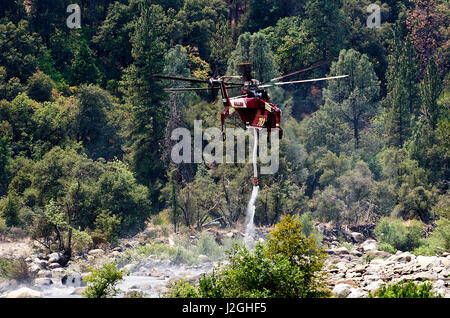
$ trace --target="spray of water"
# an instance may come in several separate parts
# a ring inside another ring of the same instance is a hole
[[[255,185],[253,188],[250,200],[247,207],[246,220],[245,237],[245,241],[246,245],[253,245],[254,241],[254,237],[255,231],[254,221],[255,209],[256,209],[255,204],[259,191],[259,186]],[[253,128],[254,135],[253,156],[253,161],[254,177],[257,178],[257,148],[258,144],[257,133],[257,129]]]

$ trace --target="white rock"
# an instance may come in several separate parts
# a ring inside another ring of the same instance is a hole
[[[105,254],[105,252],[101,249],[93,249],[94,250],[90,250],[88,253],[88,255],[95,256],[100,256]]]
[[[380,259],[375,259],[371,260],[370,264],[373,265],[380,265],[384,264],[384,260]]]
[[[338,297],[346,297],[351,293],[353,288],[351,285],[345,284],[338,284],[333,288],[332,293]]]
[[[234,233],[233,232],[229,232],[224,235],[228,238],[233,238],[234,237]]]
[[[56,253],[52,253],[49,255],[49,259],[48,262],[50,263],[54,263],[58,262],[60,258],[59,254],[55,252]]]
[[[347,297],[348,298],[365,298],[367,296],[367,292],[364,291],[358,288],[353,288],[351,292]]]
[[[437,258],[433,256],[423,256],[419,255],[421,256],[417,256],[416,260],[418,265],[424,270],[428,270],[431,265],[431,264],[437,260]]]
[[[334,265],[340,270],[338,271],[345,272],[347,271],[347,263],[345,262],[339,262],[336,264]]]
[[[361,244],[361,246],[364,252],[373,251],[373,250],[377,250],[377,242],[375,240],[369,239],[367,240]]]
[[[379,289],[384,283],[381,279],[380,280],[374,281],[370,283],[366,286],[364,288],[365,290],[373,292]]]
[[[49,286],[53,284],[53,281],[49,278],[41,277],[43,278],[36,278],[34,281],[34,285],[37,286]]]
[[[131,273],[132,272],[136,269],[136,265],[134,264],[128,264],[126,265],[122,268]]]
[[[25,287],[23,287],[16,290],[7,293],[1,296],[0,297],[1,298],[42,298],[42,294],[38,291]]]
[[[394,260],[392,261],[403,263],[407,263],[415,259],[415,255],[412,254],[408,252],[404,252],[399,254],[398,253],[390,257],[389,260]]]

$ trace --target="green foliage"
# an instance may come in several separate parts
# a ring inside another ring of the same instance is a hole
[[[427,238],[421,240],[421,245],[412,252],[416,255],[424,255],[433,256],[442,252],[450,250],[450,219],[442,218],[436,222],[437,226],[433,230],[432,234]]]
[[[123,275],[126,273],[122,270],[117,270],[115,262],[110,264],[104,264],[102,269],[96,270],[91,270],[91,274],[84,278],[84,283],[87,284],[87,288],[82,292],[82,296],[86,298],[111,298],[117,295],[119,291],[115,285],[121,280],[123,280]]]
[[[228,62],[227,74],[231,75],[240,74],[238,63],[252,63],[252,76],[261,81],[267,81],[278,75],[278,67],[274,56],[270,48],[266,39],[266,36],[261,33],[256,33],[252,35],[249,33],[243,33],[238,39],[235,50],[232,52]]]
[[[349,77],[342,79],[329,82],[328,88],[324,90],[324,97],[325,103],[331,106],[330,110],[338,116],[352,128],[355,142],[355,148],[359,147],[360,131],[362,127],[362,122],[364,118],[370,118],[378,112],[378,106],[379,82],[373,69],[373,65],[365,54],[361,54],[353,49],[345,50],[344,48],[339,54],[339,60],[333,63],[329,75],[349,75]]]
[[[180,279],[169,283],[168,287],[169,291],[164,294],[164,297],[169,298],[199,298],[199,296],[198,292],[195,287],[194,287],[188,282],[184,280]]]
[[[9,168],[11,157],[11,153],[9,141],[9,136],[5,135],[1,137],[0,138],[0,196],[6,194],[9,183],[10,182],[9,177]]]
[[[27,263],[24,259],[20,258],[20,259],[5,258],[1,257],[0,260],[0,277],[11,279],[13,279],[21,283],[31,283],[36,276],[30,271]]]
[[[28,79],[27,88],[27,95],[34,100],[38,102],[43,102],[51,100],[52,94],[52,89],[55,87],[50,77],[42,72],[36,72]]]
[[[406,251],[412,251],[420,245],[421,238],[423,233],[423,226],[421,222],[416,221],[412,221],[410,225],[408,226],[404,224],[400,220],[396,219],[382,218],[379,223],[375,228],[374,233],[378,241],[389,245],[397,250]]]
[[[5,23],[0,21],[0,66],[4,67],[6,71],[6,79],[17,78],[23,83],[30,76],[35,72],[40,52],[41,42],[39,35],[35,33],[30,32],[30,23],[24,19],[16,23],[16,24],[10,21]]]
[[[200,279],[198,288],[194,289],[183,282],[174,285],[174,290],[168,293],[174,297],[188,294],[205,298],[212,298],[271,297],[281,298],[292,297],[322,297],[328,294],[323,290],[322,279],[319,272],[323,265],[324,255],[313,238],[304,236],[300,222],[292,217],[286,216],[283,220],[269,236],[266,245],[258,243],[254,250],[248,250],[245,246],[241,247],[236,245],[228,252],[228,265],[221,265],[214,269],[211,274],[205,275]]]
[[[100,73],[88,44],[85,40],[81,39],[78,49],[75,54],[74,59],[72,64],[71,83],[77,85],[84,83],[89,84],[95,84],[99,82]]]
[[[432,283],[426,282],[421,284],[417,284],[412,281],[403,281],[396,284],[392,284],[388,286],[381,286],[373,295],[369,292],[369,298],[438,298],[443,297],[432,291]]]

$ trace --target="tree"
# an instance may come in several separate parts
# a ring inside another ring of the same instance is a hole
[[[305,2],[304,0],[298,1],[276,0],[249,0],[247,6],[247,10],[242,19],[242,28],[244,32],[256,32],[264,28],[275,24],[279,19],[296,15],[302,8]]]
[[[10,179],[9,172],[9,168],[11,157],[11,151],[9,141],[10,143],[10,138],[7,134],[0,136],[0,197],[6,194]]]
[[[325,104],[328,104],[336,114],[352,128],[355,142],[355,148],[358,148],[360,136],[360,130],[365,122],[378,112],[378,104],[377,100],[379,92],[379,83],[374,71],[372,64],[368,59],[367,55],[362,54],[352,49],[348,50],[342,50],[339,55],[339,62],[333,62],[329,75],[350,75],[347,78],[329,81],[328,88],[324,90],[324,96]]]
[[[243,33],[239,38],[235,49],[231,54],[228,63],[227,74],[233,75],[240,74],[238,63],[252,63],[252,76],[261,81],[267,81],[278,75],[278,67],[276,63],[274,54],[272,52],[264,35],[260,33],[256,33],[252,35],[249,33]]]
[[[388,56],[389,64],[387,75],[387,85],[388,93],[386,99],[389,107],[387,127],[389,131],[389,140],[391,144],[400,147],[407,141],[411,134],[411,127],[414,116],[418,114],[418,90],[416,81],[418,73],[418,68],[414,58],[415,54],[412,44],[406,29],[405,19],[405,15],[401,13],[392,30],[391,54]]]
[[[83,84],[79,88],[76,95],[77,106],[78,106],[74,120],[74,125],[73,129],[77,141],[81,141],[89,156],[95,159],[102,157],[109,160],[115,157],[121,157],[122,152],[120,145],[118,134],[118,128],[110,122],[111,113],[115,112],[117,108],[110,94],[106,91],[97,86],[91,84],[87,85]]]
[[[245,246],[241,247],[235,246],[230,250],[227,264],[218,266],[209,274],[204,275],[199,281],[198,287],[194,287],[189,284],[181,282],[172,286],[173,290],[169,291],[169,295],[176,297],[188,295],[192,297],[211,298],[300,298],[325,297],[329,295],[324,288],[323,277],[320,272],[323,266],[325,255],[312,236],[306,238],[303,234],[300,222],[292,217],[286,216],[269,235],[266,246],[259,242],[253,250],[248,250]]]
[[[133,64],[128,67],[124,76],[125,92],[130,103],[133,107],[133,118],[132,146],[133,168],[139,182],[151,188],[151,200],[157,212],[159,192],[162,181],[165,176],[164,166],[160,158],[161,149],[160,144],[163,137],[167,119],[167,108],[162,104],[165,96],[162,82],[151,75],[163,72],[164,65],[164,55],[166,48],[166,17],[161,7],[157,5],[152,5],[148,7],[141,5],[139,18],[135,22],[135,30],[131,38],[132,48]]]
[[[76,51],[72,66],[71,81],[74,85],[78,85],[83,83],[90,84],[94,84],[99,82],[100,73],[95,60],[86,40],[82,39],[81,38],[78,50]]]
[[[442,111],[437,102],[440,95],[442,91],[442,85],[439,73],[435,62],[433,57],[431,57],[429,64],[428,64],[424,73],[422,82],[420,84],[420,90],[422,102],[422,106],[421,111],[426,121],[433,131],[436,129],[441,112]]]
[[[15,24],[10,21],[6,23],[0,24],[0,66],[4,67],[6,71],[6,81],[16,76],[23,84],[29,76],[36,71],[36,68],[40,52],[41,42],[39,36],[35,33],[31,33],[29,30],[30,27],[28,21],[22,20]]]
[[[342,12],[340,8],[340,1],[316,0],[306,1],[304,11],[303,28],[308,34],[313,35],[311,39],[321,51],[321,53],[317,60],[330,60],[336,57],[344,46],[347,29]]]
[[[445,40],[445,36],[441,31],[440,26],[445,25],[444,14],[437,8],[438,0],[412,0],[414,6],[408,10],[408,16],[406,22],[411,35],[412,42],[417,52],[417,58],[420,63],[420,78],[422,78],[427,67],[430,63],[432,57],[437,58],[437,50],[441,47]],[[438,64],[443,67],[445,66],[444,61]]]
[[[54,84],[49,76],[40,71],[35,73],[28,79],[27,88],[27,95],[31,98],[38,102],[43,102],[51,100],[52,95],[52,91],[54,87]]]
[[[226,2],[219,0],[185,0],[183,6],[176,15],[175,19],[178,25],[181,29],[181,43],[186,46],[197,47],[201,58],[205,60],[210,56],[211,50],[211,46],[210,42],[216,30],[216,23],[227,18],[227,13]]]

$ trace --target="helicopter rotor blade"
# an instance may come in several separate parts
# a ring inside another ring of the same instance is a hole
[[[165,79],[178,80],[191,82],[200,83],[208,83],[208,80],[206,79],[185,78],[183,77],[171,76],[158,74],[153,74],[152,77]]]
[[[260,85],[257,87],[261,88],[265,88],[290,84],[297,84],[302,83],[319,81],[336,79],[348,77],[350,75],[338,75],[340,76],[335,76],[329,77],[319,78],[303,80],[294,81],[286,82],[279,82],[270,84]]]
[[[177,87],[175,88],[166,88],[163,90],[168,91],[200,91],[205,90],[203,91],[214,89],[211,87]],[[226,88],[239,88],[243,86],[244,85],[228,85],[230,86],[226,86]]]
[[[273,82],[288,77],[301,73],[317,68],[329,62],[330,61],[326,60],[324,61],[320,61],[314,64],[307,68],[303,69],[293,72],[271,79],[270,82]]]

